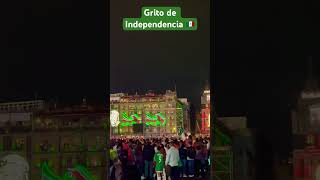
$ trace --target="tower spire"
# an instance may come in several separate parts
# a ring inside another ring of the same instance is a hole
[[[205,82],[205,88],[204,86],[205,90],[210,90],[210,88],[209,81],[207,79]]]
[[[307,75],[306,86],[306,90],[310,91],[314,91],[318,89],[318,85],[317,82],[314,77],[313,67],[313,63],[312,56],[309,56],[308,59]]]

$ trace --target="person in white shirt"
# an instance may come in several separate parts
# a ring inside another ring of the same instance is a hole
[[[167,152],[165,164],[167,166],[169,166],[170,170],[170,174],[168,174],[171,178],[173,180],[178,180],[179,178],[179,171],[178,167],[180,159],[179,154],[178,148],[179,144],[177,142],[175,143],[172,142],[170,145],[170,147]]]

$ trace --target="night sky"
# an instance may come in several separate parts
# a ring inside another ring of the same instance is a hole
[[[78,103],[82,101],[82,97],[87,96],[88,102],[101,103],[105,102],[108,96],[108,84],[107,39],[108,35],[107,30],[107,2],[101,1],[93,1],[89,3],[86,1],[56,0],[34,1],[19,1],[15,0],[7,2],[6,6],[1,6],[1,19],[2,17],[0,32],[0,80],[1,84],[0,93],[0,101],[21,100],[32,98],[36,92],[39,98],[46,99],[57,98],[60,102],[69,103]]]
[[[295,104],[296,99],[304,85],[307,73],[307,56],[312,55],[314,62],[315,78],[319,79],[319,44],[320,36],[318,32],[320,23],[316,19],[319,7],[306,2],[284,1],[233,1],[215,1],[215,58],[213,71],[214,75],[214,90],[218,115],[222,116],[239,115],[247,115],[250,127],[257,129],[257,156],[260,164],[259,179],[272,179],[271,174],[272,158],[277,153],[281,158],[285,158],[291,150],[291,135],[291,126],[290,111]]]
[[[148,90],[162,91],[163,92],[167,89],[174,90],[174,85],[176,85],[178,96],[188,98],[196,107],[200,107],[200,97],[204,87],[206,80],[210,80],[210,0],[194,1],[163,1],[154,3],[146,1],[118,0],[120,1],[111,1],[111,19],[110,23],[111,27],[110,70],[110,87],[112,93],[121,92],[125,92],[135,94],[135,92],[144,93]],[[129,17],[141,17],[141,7],[144,6],[159,6],[163,5],[170,6],[181,6],[182,17],[194,17],[198,18],[199,26],[197,31],[181,32],[183,31],[173,32],[126,32],[122,30],[122,18]]]

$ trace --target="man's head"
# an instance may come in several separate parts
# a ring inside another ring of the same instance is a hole
[[[149,145],[151,144],[150,140],[148,139],[147,138],[146,144]]]

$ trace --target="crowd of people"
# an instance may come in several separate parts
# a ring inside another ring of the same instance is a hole
[[[110,180],[141,179],[174,180],[188,177],[194,179],[199,179],[203,178],[208,174],[210,163],[210,139],[207,137],[201,137],[193,138],[191,135],[186,138],[163,137],[159,138],[115,138],[111,139],[110,156]]]

